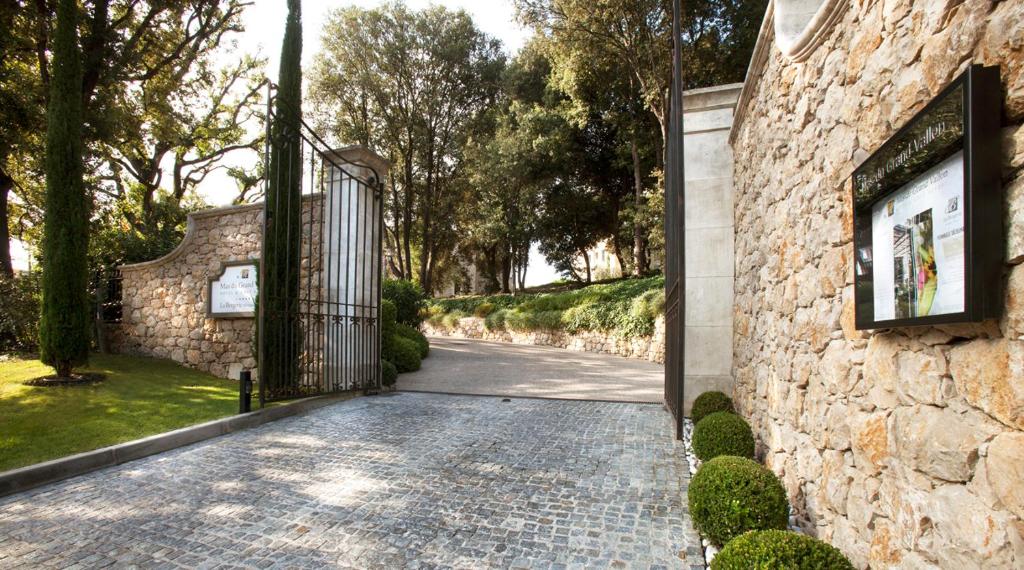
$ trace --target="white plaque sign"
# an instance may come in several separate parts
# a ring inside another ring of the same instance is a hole
[[[255,302],[258,291],[257,279],[258,275],[258,262],[254,260],[239,261],[223,263],[219,275],[209,280],[207,313],[209,317],[255,317]]]

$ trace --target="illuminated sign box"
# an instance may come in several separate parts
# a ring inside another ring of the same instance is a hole
[[[1000,184],[1000,139],[1001,89],[997,67],[971,66],[869,158],[853,173],[854,275],[857,330],[981,321],[999,316],[1002,302],[1003,220],[1003,197]]]

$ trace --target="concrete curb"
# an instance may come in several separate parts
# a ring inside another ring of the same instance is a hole
[[[254,427],[280,419],[301,414],[349,399],[351,395],[311,397],[288,404],[215,420],[132,441],[16,469],[0,472],[0,497],[6,496],[108,467],[114,466],[227,434]]]

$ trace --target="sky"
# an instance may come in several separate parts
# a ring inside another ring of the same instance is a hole
[[[222,57],[226,65],[240,53],[259,54],[268,59],[267,74],[276,80],[287,8],[286,0],[254,0],[254,5],[248,8],[243,16],[244,33],[234,35],[237,46],[223,50]],[[482,31],[501,40],[507,53],[512,56],[520,49],[530,35],[530,31],[518,25],[511,0],[404,0],[409,9],[417,10],[433,5],[442,5],[451,9],[464,9]],[[303,4],[303,65],[308,68],[319,51],[322,26],[329,12],[340,7],[355,6],[370,8],[388,3],[380,0],[305,0]],[[228,205],[236,194],[236,183],[221,170],[210,175],[197,190],[211,206]],[[559,277],[534,248],[531,254],[530,266],[527,273],[527,285],[547,284]],[[12,244],[12,255],[16,268],[28,268],[29,256],[23,245],[15,240]],[[255,160],[255,156],[238,153],[226,163],[237,166]]]

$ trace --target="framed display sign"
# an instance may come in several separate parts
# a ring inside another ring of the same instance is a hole
[[[209,279],[207,294],[207,316],[211,318],[234,318],[255,317],[255,305],[258,292],[258,260],[243,260],[237,261],[222,262],[219,272]]]
[[[1004,255],[1000,155],[1001,89],[997,67],[971,66],[853,172],[854,271],[856,329],[869,329],[976,321],[999,316],[1002,301],[1001,264]]]

